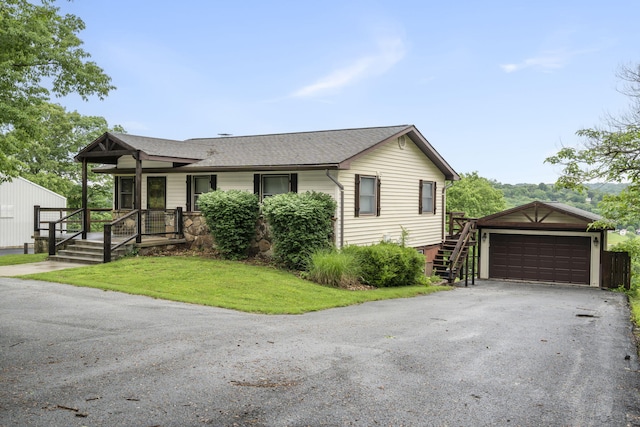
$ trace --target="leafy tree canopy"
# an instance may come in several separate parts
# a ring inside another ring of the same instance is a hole
[[[69,206],[78,208],[81,204],[81,164],[73,160],[73,156],[84,146],[106,131],[124,132],[123,128],[119,126],[110,129],[105,118],[93,116],[83,116],[76,112],[67,112],[62,106],[45,102],[41,104],[39,120],[34,122],[32,129],[32,145],[30,150],[21,150],[12,157],[18,162],[18,172],[20,176],[67,197]],[[90,185],[88,191],[89,207],[111,207],[112,178],[110,175],[96,174],[89,171],[88,178]],[[20,138],[20,132],[16,130],[0,135],[0,145],[12,144]]]
[[[506,205],[503,192],[495,188],[491,181],[478,175],[477,171],[467,174],[461,174],[461,179],[453,184],[447,191],[447,211],[452,212],[465,212],[468,217],[476,218],[481,217],[495,213],[505,209]]]
[[[97,64],[87,59],[91,56],[81,48],[82,42],[77,34],[85,28],[83,21],[74,15],[61,15],[53,0],[41,0],[40,4],[33,4],[26,0],[3,0],[0,5],[0,134],[4,136],[11,132],[11,137],[0,139],[0,182],[18,174],[21,164],[15,155],[34,148],[33,137],[37,135],[46,104],[51,95],[60,96],[76,93],[86,100],[89,96],[96,95],[102,100],[113,88],[111,80]]]
[[[585,183],[596,180],[611,182],[629,182],[628,186],[619,194],[605,197],[600,204],[601,214],[608,220],[615,223],[628,222],[630,218],[640,218],[640,66],[622,68],[619,75],[624,84],[622,92],[630,98],[631,106],[629,113],[622,117],[608,119],[606,126],[602,128],[596,127],[577,131],[577,135],[583,138],[584,142],[580,147],[564,147],[557,154],[546,159],[546,162],[564,167],[561,176],[556,184],[565,188],[584,190]]]

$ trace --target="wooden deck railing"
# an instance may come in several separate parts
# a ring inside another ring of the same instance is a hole
[[[140,222],[141,218],[140,211],[136,210],[132,210],[127,214],[110,223],[104,225],[103,246],[103,260],[105,264],[111,261],[113,251],[123,246],[132,240],[137,239],[141,236],[140,229]],[[114,245],[112,245],[112,235],[115,233],[121,239]]]
[[[49,255],[55,255],[57,247],[82,234],[82,238],[86,238],[88,232],[100,233],[96,239],[104,238],[105,262],[109,262],[113,251],[134,239],[141,244],[141,236],[172,236],[179,237],[183,236],[183,216],[181,207],[170,210],[147,210],[117,211],[107,208],[90,208],[86,210],[88,228],[84,229],[85,219],[85,210],[69,208],[50,208],[38,206],[34,206],[34,237],[43,237],[47,232]],[[111,245],[114,241],[118,241],[115,245]],[[114,221],[114,216],[118,217]]]
[[[57,247],[76,237],[84,232],[83,223],[84,209],[78,209],[56,221],[50,221],[48,228],[48,236],[49,240],[48,251],[49,255],[55,255]],[[65,237],[58,241],[56,235],[58,232]],[[71,224],[72,229],[68,229]],[[79,227],[76,225],[80,224]]]
[[[34,231],[39,232],[48,231],[50,221],[58,221],[67,216],[69,212],[77,211],[80,208],[54,208],[42,207],[37,204],[34,208]],[[101,225],[112,221],[111,208],[88,208],[88,220],[89,228],[87,232],[103,230]],[[75,219],[65,221],[66,227],[72,230],[82,226],[82,223]]]

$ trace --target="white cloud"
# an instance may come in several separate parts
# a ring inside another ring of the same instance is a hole
[[[554,52],[548,52],[541,54],[541,55],[526,59],[518,63],[502,64],[500,66],[505,72],[509,73],[529,68],[534,68],[546,72],[564,67],[569,61],[571,57],[577,54],[577,52],[570,52],[556,51]]]
[[[303,87],[293,93],[292,97],[309,97],[319,95],[331,90],[339,89],[368,76],[382,74],[390,69],[404,57],[405,53],[405,47],[401,38],[390,38],[378,42],[378,50],[375,54],[361,57],[356,59],[349,65],[336,70],[321,78],[309,85]]]
[[[505,72],[509,73],[529,68],[533,68],[545,72],[550,72],[555,69],[559,69],[564,67],[575,57],[600,51],[601,47],[595,46],[595,47],[569,51],[564,49],[545,51],[539,55],[524,60],[518,63],[502,64],[500,66]]]

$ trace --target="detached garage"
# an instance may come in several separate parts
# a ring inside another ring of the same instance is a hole
[[[0,248],[11,247],[21,247],[26,243],[33,241],[34,221],[34,206],[39,205],[58,208],[66,208],[67,198],[21,177],[15,177],[12,181],[0,183]]]
[[[482,218],[477,221],[480,247],[479,273],[481,278],[490,279],[499,279],[584,285],[597,287],[601,285],[601,266],[602,253],[606,247],[606,230],[588,230],[589,224],[599,219],[598,215],[560,203],[537,201]]]

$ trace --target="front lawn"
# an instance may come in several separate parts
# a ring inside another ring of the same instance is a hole
[[[413,286],[354,291],[321,286],[299,278],[293,274],[270,267],[213,259],[197,256],[169,256],[165,257],[143,257],[127,258],[106,264],[27,275],[21,277],[129,293],[176,301],[233,309],[248,312],[272,314],[296,314],[384,299],[412,297],[452,288],[440,286]]]
[[[13,254],[0,256],[0,266],[15,265],[29,263],[41,262],[46,260],[48,254],[44,253],[38,254]]]

